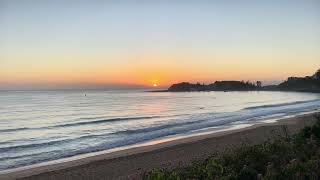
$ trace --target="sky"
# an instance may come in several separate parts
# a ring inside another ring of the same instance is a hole
[[[313,74],[320,66],[320,1],[314,0],[188,0],[164,0],[160,1],[146,0],[104,0],[0,0],[0,89],[21,88],[91,87],[134,87],[143,86],[150,87],[154,84],[167,88],[170,84],[184,81],[209,83],[218,80],[248,80],[252,81],[263,80],[266,84],[280,82],[290,76],[304,76]]]

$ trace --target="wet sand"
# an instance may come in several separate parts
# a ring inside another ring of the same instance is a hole
[[[82,158],[73,158],[73,160],[61,160],[4,171],[0,172],[0,179],[14,179],[37,180],[43,179],[50,180],[81,180],[120,179],[141,179],[141,175],[145,172],[154,168],[171,168],[182,167],[189,164],[194,161],[203,160],[214,153],[222,152],[234,149],[244,145],[253,145],[278,136],[278,135],[293,134],[297,132],[303,127],[312,125],[315,121],[315,114],[320,114],[318,112],[279,120],[275,122],[266,124],[259,124],[244,128],[233,130],[202,135],[185,138],[157,144],[139,147],[108,153],[103,152],[94,156],[78,156]]]

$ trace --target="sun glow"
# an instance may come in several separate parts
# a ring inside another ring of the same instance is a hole
[[[157,87],[158,86],[155,82],[153,85],[153,87]]]

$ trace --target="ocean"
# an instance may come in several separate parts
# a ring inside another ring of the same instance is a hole
[[[178,93],[164,92],[145,92],[141,90],[112,91],[94,90],[69,90],[65,91],[59,90],[53,91],[0,91],[0,170],[4,170],[83,154],[155,141],[168,138],[189,136],[205,132],[211,132],[225,130],[242,125],[250,125],[267,122],[271,119],[277,119],[313,111],[320,108],[320,94],[310,93],[286,92],[185,92]]]

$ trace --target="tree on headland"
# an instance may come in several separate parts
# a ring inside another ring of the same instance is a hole
[[[260,81],[258,81],[256,82],[257,88],[261,88],[262,86],[262,82]]]
[[[314,76],[316,78],[314,79],[320,80],[320,69],[318,69]]]

